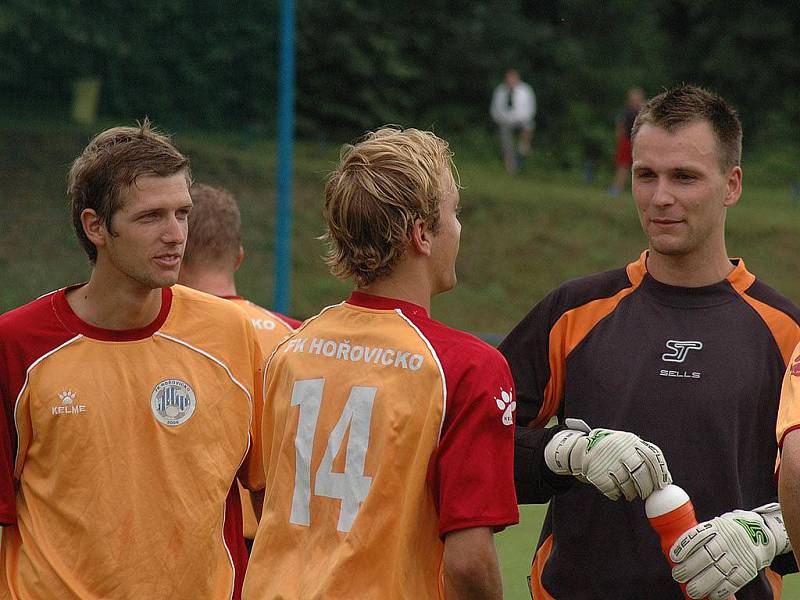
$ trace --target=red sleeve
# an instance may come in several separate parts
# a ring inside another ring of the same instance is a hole
[[[438,506],[440,536],[455,530],[477,527],[492,527],[498,530],[518,522],[519,517],[513,477],[514,455],[514,436],[513,413],[515,407],[513,383],[507,363],[497,351],[487,345],[454,349],[442,361],[447,387],[447,399],[445,419],[439,445],[432,458],[428,476]]]
[[[54,301],[58,294],[64,295],[62,290],[42,297],[28,304],[0,316],[0,526],[16,523],[16,491],[14,474],[17,448],[17,435],[14,412],[17,398],[25,384],[28,370],[36,361],[74,336],[73,332],[67,331],[57,316]]]
[[[14,428],[9,424],[13,422],[13,416],[9,415],[13,412],[13,402],[6,397],[8,386],[6,381],[7,375],[7,368],[0,352],[0,376],[3,380],[0,390],[0,404],[2,408],[0,412],[0,525],[9,525],[16,522],[16,495],[14,483],[14,453],[13,448],[16,438]]]

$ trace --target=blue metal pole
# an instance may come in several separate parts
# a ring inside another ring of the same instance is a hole
[[[295,11],[294,0],[281,0],[279,77],[278,86],[277,210],[274,253],[275,257],[273,300],[272,306],[274,310],[283,313],[288,312],[290,293],[292,200],[294,93],[294,31]]]

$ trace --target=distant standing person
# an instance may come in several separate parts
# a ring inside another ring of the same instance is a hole
[[[522,81],[517,70],[511,68],[505,73],[504,82],[496,87],[493,96],[491,106],[491,116],[499,128],[503,158],[507,171],[512,174],[519,171],[521,159],[529,154],[534,127],[534,121],[537,107],[535,94],[531,86]],[[515,138],[519,134],[519,141]]]
[[[202,184],[194,184],[189,190],[193,205],[189,218],[189,234],[178,280],[180,284],[230,300],[242,307],[253,325],[264,355],[268,357],[276,345],[287,335],[299,326],[300,322],[263,308],[237,295],[235,276],[244,258],[244,250],[241,237],[241,215],[236,199],[226,190]],[[241,528],[248,548],[252,547],[252,543],[257,527],[256,511],[260,514],[261,497],[259,493],[252,499],[243,486],[239,483],[239,493],[241,497],[243,523]]]
[[[632,156],[632,146],[631,133],[635,119],[645,100],[645,94],[641,88],[632,88],[628,90],[626,103],[622,111],[617,117],[616,128],[615,177],[609,191],[610,195],[617,196],[626,188],[631,176]]]

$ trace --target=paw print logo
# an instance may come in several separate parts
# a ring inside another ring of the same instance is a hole
[[[503,411],[502,418],[503,425],[510,426],[513,422],[513,416],[512,414],[516,407],[516,403],[513,399],[512,394],[512,390],[506,391],[501,388],[501,392],[500,397],[493,397],[499,410]]]
[[[72,404],[76,396],[75,392],[71,390],[64,390],[58,394],[59,399],[61,400],[64,405]]]

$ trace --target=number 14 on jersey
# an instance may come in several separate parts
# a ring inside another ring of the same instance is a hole
[[[337,531],[350,532],[359,509],[369,492],[373,479],[364,474],[366,456],[369,443],[372,411],[377,387],[353,386],[350,392],[339,419],[330,433],[324,455],[315,475],[314,492],[316,496],[341,499]],[[297,525],[310,526],[311,472],[314,440],[323,397],[324,378],[295,381],[291,399],[291,406],[299,406],[299,420],[295,440],[296,470],[290,522]],[[333,472],[333,463],[340,450],[348,425],[350,430],[346,450],[344,473]]]

